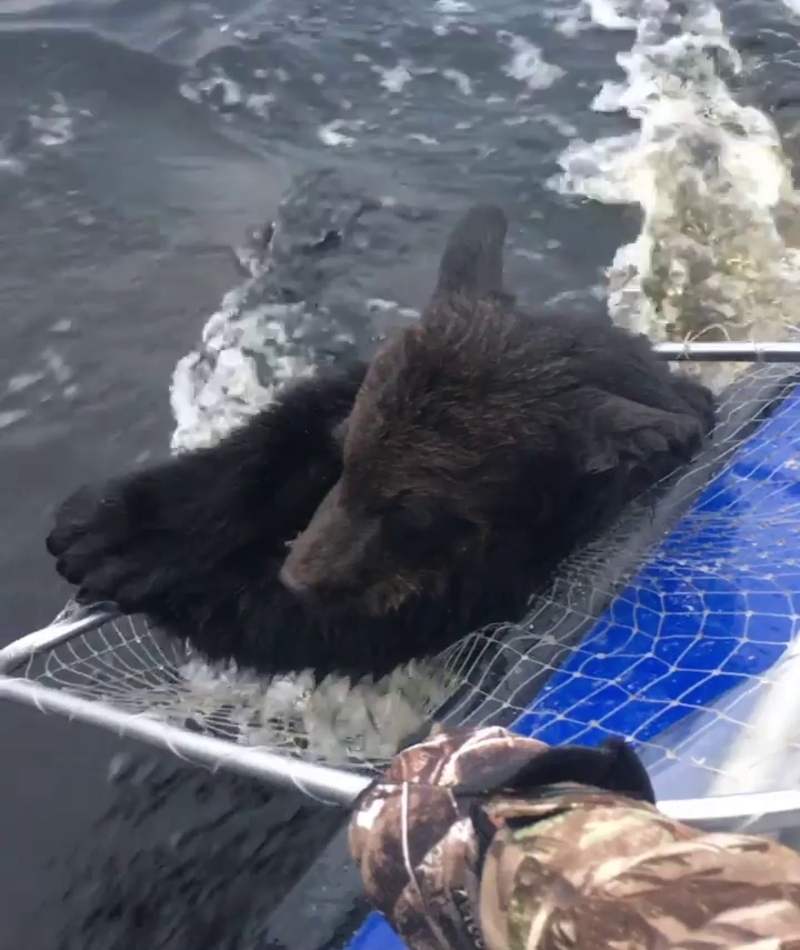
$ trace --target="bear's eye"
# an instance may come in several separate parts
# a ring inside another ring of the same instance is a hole
[[[384,511],[382,525],[385,539],[398,553],[413,557],[439,557],[448,551],[468,545],[475,534],[474,525],[465,519],[448,511],[430,500],[413,498],[401,501],[397,499],[393,507]]]
[[[416,532],[422,532],[430,530],[436,522],[436,514],[431,504],[424,499],[412,499],[403,503],[400,513],[402,520],[406,527]]]
[[[413,498],[398,507],[392,519],[394,536],[417,548],[421,547],[433,550],[444,549],[465,543],[475,534],[475,526],[468,520],[433,500]]]
[[[384,526],[391,536],[399,540],[424,534],[432,530],[437,520],[434,505],[425,499],[412,497],[397,498],[392,505],[387,507],[383,515]]]

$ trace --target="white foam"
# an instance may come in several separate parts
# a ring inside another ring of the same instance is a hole
[[[436,0],[434,7],[438,12],[447,14],[470,13],[475,12],[475,7],[464,0]]]
[[[38,355],[33,366],[20,370],[6,380],[4,386],[0,383],[0,399],[26,403],[28,408],[0,409],[0,428],[5,428],[27,417],[31,411],[30,407],[51,402],[55,399],[73,400],[79,391],[74,379],[74,372],[60,352],[51,346],[46,346]]]
[[[472,82],[469,76],[459,70],[453,69],[445,69],[442,73],[443,76],[455,83],[462,95],[467,96],[471,96],[473,92]]]
[[[635,30],[638,22],[632,12],[633,4],[626,0],[619,2],[613,2],[613,0],[585,0],[585,5],[588,10],[590,19],[595,25],[612,31],[621,30]]]
[[[41,145],[48,148],[63,145],[73,140],[74,136],[74,124],[73,117],[65,99],[62,94],[55,92],[51,104],[40,114],[35,112],[29,116],[29,124],[36,140]]]
[[[0,142],[0,172],[15,174],[19,175],[24,172],[25,168],[24,164],[16,157],[5,154],[2,142]]]
[[[426,135],[422,133],[410,133],[405,137],[409,140],[415,141],[421,144],[429,146],[435,146],[440,144],[439,140],[434,137]]]
[[[179,92],[183,97],[193,102],[203,102],[215,109],[222,111],[224,115],[232,110],[239,109],[248,111],[262,119],[269,119],[271,106],[276,102],[276,93],[272,90],[248,91],[243,84],[227,75],[222,68],[214,66],[206,77],[194,75],[179,85]],[[254,70],[252,75],[254,79],[262,81],[268,77],[266,70]],[[282,82],[281,70],[275,70],[275,78]]]
[[[8,410],[6,411],[0,411],[0,429],[6,429],[29,415],[27,410]]]
[[[330,147],[351,147],[356,144],[356,140],[353,136],[345,134],[344,129],[351,131],[358,129],[364,124],[362,122],[340,119],[336,119],[320,127],[318,131],[318,137],[323,144]]]
[[[393,93],[398,93],[413,79],[412,74],[409,69],[409,64],[404,61],[389,69],[383,69],[377,65],[373,65],[373,69],[380,77],[379,81],[382,88]]]
[[[225,107],[231,107],[243,104],[246,97],[241,84],[231,78],[220,67],[215,67],[206,78],[183,82],[179,87],[179,92],[186,98],[194,102],[199,102],[210,99]]]
[[[434,686],[424,667],[414,663],[396,671],[377,683],[368,678],[355,684],[341,677],[329,677],[315,687],[309,670],[267,681],[232,666],[216,665],[212,667],[194,658],[180,668],[182,681],[177,707],[175,693],[171,688],[169,715],[174,718],[176,713],[195,720],[212,719],[224,708],[233,709],[229,716],[245,743],[252,746],[267,746],[291,754],[302,750],[303,755],[345,765],[348,759],[375,761],[388,757],[406,735],[422,723],[420,709],[431,709],[447,697],[444,683]],[[150,693],[148,714],[158,717],[160,712]]]
[[[637,25],[636,10],[631,0],[578,0],[575,6],[569,8],[560,3],[553,9],[545,11],[545,15],[552,21],[555,30],[565,36],[574,37],[583,31],[598,27],[611,31],[626,31],[635,30]]]
[[[45,347],[41,354],[41,358],[45,365],[47,370],[57,384],[62,385],[66,385],[73,379],[73,372],[66,362],[62,354],[52,347]]]
[[[30,372],[26,373],[21,373],[14,376],[9,379],[7,385],[7,393],[12,394],[19,393],[35,385],[44,379],[44,373],[38,372]]]
[[[171,443],[173,451],[184,451],[212,444],[272,401],[277,390],[290,379],[314,373],[314,365],[302,351],[295,349],[286,335],[286,320],[291,315],[303,315],[303,305],[269,304],[252,309],[236,310],[240,292],[234,291],[224,299],[222,308],[210,318],[203,331],[201,351],[189,354],[179,361],[174,372],[171,389],[171,405],[176,424]]]
[[[0,173],[23,174],[31,160],[46,152],[68,144],[74,140],[76,133],[76,115],[90,115],[86,110],[72,110],[62,94],[55,92],[50,94],[50,98],[28,114],[24,119],[12,124],[10,128],[0,130]]]
[[[707,0],[694,0],[680,24],[680,34],[666,37],[666,27],[675,25],[668,0],[647,0],[639,6],[635,40],[631,51],[617,56],[626,80],[605,83],[592,106],[602,112],[623,111],[640,123],[639,131],[589,142],[573,141],[558,159],[563,170],[550,184],[558,190],[606,203],[640,205],[644,222],[638,240],[617,250],[608,273],[610,310],[617,321],[661,340],[682,340],[686,338],[784,340],[798,322],[799,233],[788,237],[785,222],[796,215],[798,202],[777,130],[768,116],[753,107],[740,106],[715,68],[715,58],[724,60],[731,71],[740,69],[739,57],[728,41],[718,9]],[[730,380],[731,369],[717,363],[702,370],[709,383],[718,388]],[[606,9],[593,6],[593,15],[607,21]],[[626,15],[624,7],[614,6],[617,15]]]
[[[548,88],[564,75],[564,70],[560,67],[547,62],[543,56],[541,48],[521,36],[502,30],[497,33],[498,39],[512,51],[512,60],[502,69],[508,76],[522,82],[531,90],[540,90]]]

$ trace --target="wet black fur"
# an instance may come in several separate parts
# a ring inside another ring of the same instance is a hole
[[[357,362],[294,384],[271,406],[215,447],[183,455],[93,488],[83,488],[62,505],[46,544],[60,574],[79,589],[83,601],[115,601],[125,613],[145,613],[167,632],[188,641],[210,660],[236,660],[239,665],[270,673],[313,667],[320,679],[331,672],[381,676],[402,662],[438,651],[480,625],[520,617],[532,590],[545,582],[560,558],[615,517],[626,500],[694,454],[714,420],[712,397],[701,385],[673,374],[655,358],[647,341],[599,321],[588,322],[584,339],[579,318],[533,317],[517,309],[502,289],[502,213],[492,208],[474,208],[457,227],[443,259],[443,274],[434,303],[455,292],[473,294],[478,321],[481,295],[508,309],[513,330],[542,340],[544,352],[558,346],[560,335],[584,341],[578,363],[589,368],[590,384],[606,394],[610,407],[607,430],[585,433],[593,452],[610,445],[611,467],[591,472],[554,468],[550,517],[532,529],[523,512],[541,506],[530,490],[519,501],[520,517],[498,527],[480,563],[454,573],[443,596],[420,598],[386,617],[317,614],[299,603],[277,580],[289,544],[306,526],[317,507],[342,473],[337,429],[349,413],[367,367]],[[478,256],[471,270],[453,249],[462,242]],[[472,281],[455,279],[447,269],[447,254]],[[585,420],[577,418],[572,428],[578,433]],[[467,243],[477,233],[490,237]],[[541,412],[553,410],[543,399]]]

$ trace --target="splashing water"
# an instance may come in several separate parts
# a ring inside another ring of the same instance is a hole
[[[328,262],[326,252],[347,238],[361,216],[379,205],[349,191],[331,170],[304,175],[281,203],[275,223],[251,236],[250,244],[236,250],[240,266],[249,275],[243,284],[229,292],[203,329],[200,347],[178,362],[171,386],[171,403],[176,422],[171,445],[176,452],[212,444],[268,404],[287,380],[315,373],[317,365],[334,352],[356,345],[354,333],[317,300],[337,264]]]
[[[640,205],[644,221],[637,240],[618,249],[608,272],[610,310],[615,321],[661,341],[776,341],[790,338],[798,322],[798,288],[800,233],[796,227],[798,199],[776,127],[762,111],[736,103],[722,75],[740,73],[743,64],[726,37],[718,9],[706,0],[691,3],[685,15],[674,14],[668,0],[648,0],[640,5],[634,47],[617,58],[628,81],[606,83],[592,103],[595,111],[625,111],[641,125],[638,132],[591,142],[573,142],[559,158],[563,171],[551,184],[564,193],[581,195],[606,203]],[[709,364],[702,369],[703,378],[718,391],[743,367]]]

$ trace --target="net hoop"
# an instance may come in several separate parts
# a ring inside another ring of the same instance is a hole
[[[168,750],[183,760],[216,769],[225,768],[255,777],[284,788],[293,788],[323,804],[349,806],[372,780],[372,776],[279,755],[262,749],[233,746],[228,741],[191,733],[146,717],[132,718],[106,704],[88,700],[26,680],[7,675],[8,671],[35,653],[47,650],[108,622],[116,616],[111,610],[89,612],[75,620],[46,627],[17,640],[0,652],[0,697],[30,705],[44,713],[51,712],[143,741]],[[800,826],[800,791],[781,791],[724,795],[659,801],[659,809],[670,817],[708,831],[744,831],[769,834]]]
[[[183,728],[147,715],[132,713],[109,703],[75,694],[68,689],[54,688],[18,673],[19,667],[121,619],[113,606],[97,605],[13,641],[0,652],[0,697],[101,727],[164,748],[183,759],[215,769],[224,768],[252,775],[273,784],[294,788],[322,803],[347,806],[375,776],[363,768],[334,766],[231,741]],[[762,789],[777,777],[754,769],[753,745],[742,738],[731,744],[723,771],[705,796],[662,800],[658,806],[671,817],[711,831],[747,830],[752,833],[773,833],[800,827],[800,791]],[[800,364],[800,343],[766,344],[660,344],[655,349],[667,360],[737,360],[752,362]],[[748,718],[763,735],[769,736],[776,721],[800,703],[787,672],[795,657],[800,657],[800,638],[790,642],[778,665],[778,676]],[[750,768],[751,779],[740,778]],[[739,781],[730,781],[730,775],[740,775]]]

